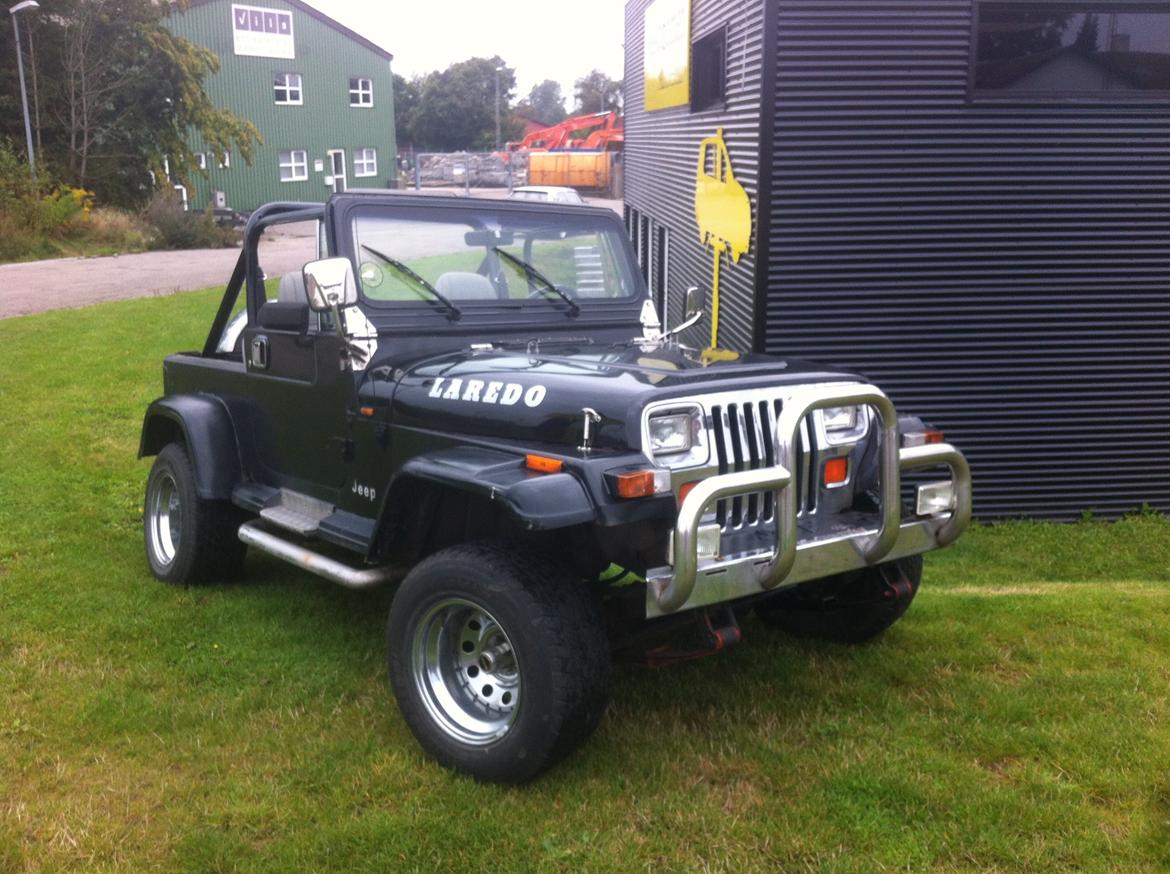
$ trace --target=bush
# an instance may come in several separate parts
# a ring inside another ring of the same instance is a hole
[[[236,246],[239,241],[239,234],[235,229],[219,225],[210,209],[202,213],[185,211],[177,194],[171,191],[162,191],[155,195],[142,213],[142,218],[154,232],[152,247],[158,249],[218,248]]]
[[[99,207],[92,210],[88,220],[87,236],[91,241],[99,245],[112,247],[120,251],[141,251],[149,246],[151,231],[140,218],[132,213],[119,209],[104,207]]]
[[[0,212],[6,216],[10,224],[36,234],[45,234],[60,238],[68,237],[83,228],[93,206],[93,192],[61,185],[41,169],[36,180],[31,178],[25,161],[9,141],[0,141]]]
[[[25,201],[25,210],[26,222],[33,230],[59,238],[66,238],[83,233],[93,207],[93,192],[78,188],[59,187],[37,198],[30,198]]]

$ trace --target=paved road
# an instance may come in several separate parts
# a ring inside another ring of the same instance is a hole
[[[238,248],[144,253],[92,258],[68,258],[16,264],[0,265],[0,319],[55,309],[81,307],[109,301],[167,294],[226,285],[239,255]],[[261,263],[268,276],[277,276],[300,267],[313,257],[313,224],[283,226],[280,234],[261,242]],[[621,201],[589,198],[591,204],[609,207],[621,213]],[[500,196],[504,193],[485,193],[484,196]]]
[[[109,301],[167,294],[226,285],[239,256],[239,248],[152,252],[93,258],[67,258],[0,266],[0,319],[53,309],[81,307]],[[313,256],[305,257],[306,247],[312,245],[311,232],[308,239],[294,235],[283,236],[261,244],[266,249],[262,264],[269,275],[278,275],[301,266]]]

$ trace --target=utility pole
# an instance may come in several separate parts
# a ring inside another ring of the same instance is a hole
[[[23,112],[30,177],[36,181],[35,159],[24,72],[20,32],[17,14],[22,11],[40,8],[37,0],[24,0],[9,9],[13,22],[17,54],[17,62]]]

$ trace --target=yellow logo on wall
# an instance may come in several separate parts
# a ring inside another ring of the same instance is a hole
[[[645,8],[643,22],[644,110],[651,111],[689,104],[690,0],[654,0]]]
[[[720,262],[725,251],[734,263],[749,249],[752,229],[752,206],[746,191],[735,179],[721,127],[714,135],[701,141],[698,154],[695,195],[695,214],[701,244],[712,247],[714,256],[712,290],[710,347],[705,354],[708,359],[718,358],[714,353],[718,344],[718,318]]]

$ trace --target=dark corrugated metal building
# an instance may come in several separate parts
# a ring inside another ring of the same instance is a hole
[[[754,218],[750,248],[736,264],[722,261],[719,344],[824,360],[865,372],[903,408],[936,423],[968,454],[974,473],[977,516],[1074,518],[1087,509],[1109,518],[1146,504],[1170,512],[1170,3],[947,0],[889,3],[872,0],[630,0],[626,8],[626,217],[649,280],[672,324],[679,320],[686,286],[711,287],[712,251],[700,239],[693,209],[699,142],[721,128],[736,179],[748,193]]]

